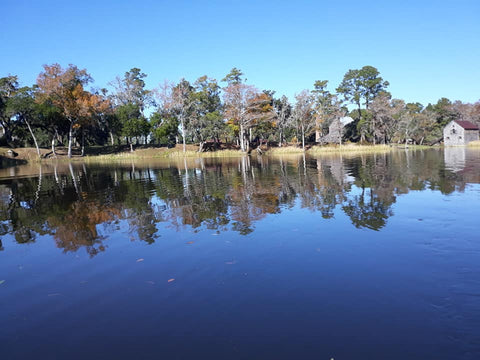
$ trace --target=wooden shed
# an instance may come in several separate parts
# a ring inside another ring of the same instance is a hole
[[[468,121],[450,121],[445,127],[443,131],[444,146],[466,145],[472,141],[476,141],[480,139],[479,130],[478,126]]]

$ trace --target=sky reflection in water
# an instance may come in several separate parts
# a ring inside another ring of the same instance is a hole
[[[93,353],[119,359],[135,356],[163,356],[167,358],[207,358],[227,356],[231,358],[398,358],[475,359],[480,346],[480,246],[478,239],[480,204],[480,151],[459,149],[396,152],[389,154],[311,158],[302,156],[217,159],[191,159],[168,162],[139,162],[104,165],[65,163],[24,166],[0,170],[0,281],[0,312],[2,349],[9,358],[28,358],[33,355],[81,358]]]

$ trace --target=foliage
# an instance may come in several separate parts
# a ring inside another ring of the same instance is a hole
[[[124,105],[133,104],[139,107],[142,113],[146,106],[152,105],[154,103],[151,91],[146,89],[144,79],[148,76],[138,68],[132,68],[124,74],[123,78],[117,77],[111,84],[115,90],[113,97],[117,105]]]
[[[124,136],[131,138],[135,137],[136,138],[143,136],[147,136],[150,130],[150,124],[147,120],[142,114],[139,106],[131,103],[117,107],[116,111],[116,115],[121,123],[122,125],[122,132]]]
[[[351,102],[353,104],[357,105],[360,117],[360,111],[362,103],[367,110],[370,104],[376,96],[378,96],[381,92],[385,92],[389,84],[388,81],[384,81],[382,77],[379,76],[379,72],[375,67],[369,66],[365,66],[360,69],[349,70],[345,75],[337,90],[338,93],[344,96],[345,101]]]
[[[176,143],[176,139],[178,135],[178,121],[176,117],[169,113],[164,111],[157,111],[150,116],[150,122],[152,126],[152,130],[153,136],[157,142],[161,145],[165,145],[169,147],[173,147]]]
[[[224,86],[204,74],[192,83],[183,78],[177,83],[166,82],[155,89],[147,89],[145,81],[147,75],[135,67],[110,83],[113,89],[110,94],[107,89],[87,89],[93,80],[86,70],[71,64],[64,68],[58,64],[45,65],[33,87],[21,86],[17,76],[11,75],[0,78],[0,123],[2,134],[0,141],[10,146],[36,146],[40,155],[40,147],[51,146],[51,155],[55,156],[55,146],[68,144],[68,155],[72,157],[72,147],[76,146],[84,149],[85,145],[126,144],[132,145],[132,141],[152,142],[170,147],[182,142],[185,156],[188,144],[198,144],[199,152],[227,147],[238,147],[246,153],[251,147],[276,144],[280,146],[301,140],[303,149],[314,143],[332,142],[332,137],[326,136],[332,123],[347,114],[356,120],[341,129],[342,140],[364,143],[378,143],[433,144],[441,139],[443,126],[453,120],[466,120],[480,125],[480,101],[471,104],[442,98],[435,104],[408,103],[392,97],[387,91],[389,84],[372,65],[348,71],[334,93],[328,90],[328,80],[315,80],[313,88],[302,91],[290,102],[286,96],[275,97],[275,91],[258,89],[247,83],[243,72],[235,67],[222,79]],[[348,113],[349,103],[356,108]]]

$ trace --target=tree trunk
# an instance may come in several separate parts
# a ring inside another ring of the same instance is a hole
[[[7,144],[10,145],[12,140],[11,132],[9,128],[2,122],[3,134],[4,137]]]
[[[303,124],[301,128],[302,132],[302,148],[304,152],[305,149],[305,138],[304,131],[304,127]]]
[[[186,135],[185,133],[184,120],[182,115],[181,120],[182,135],[183,145],[183,151],[185,154],[186,150]]]
[[[372,128],[373,140],[373,144],[376,145],[376,141],[375,126],[375,121],[373,116],[372,119]]]
[[[82,128],[82,141],[81,152],[81,156],[84,157],[85,153],[84,154],[85,150],[85,138],[84,131]]]
[[[114,137],[112,132],[110,132],[111,145],[114,146]]]
[[[200,142],[199,145],[198,153],[199,151],[199,153],[203,152],[204,142]]]
[[[52,138],[51,146],[52,150],[52,154],[56,159],[55,145],[55,141],[57,140],[58,142],[58,135],[59,137],[57,129],[55,129],[55,133]]]
[[[74,122],[70,121],[69,131],[68,140],[68,158],[71,158],[72,156],[72,149],[73,131],[73,123]]]
[[[38,157],[40,158],[41,156],[38,144],[35,136],[28,121],[28,120],[25,119],[25,122],[33,139],[36,149]]]
[[[133,144],[130,140],[130,152],[134,152],[133,148]]]
[[[244,152],[245,152],[245,144],[244,133],[244,129],[243,124],[240,124],[240,129],[239,136],[241,151]]]

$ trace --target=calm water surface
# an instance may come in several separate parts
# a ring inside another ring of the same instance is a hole
[[[480,151],[458,149],[422,151],[397,151],[391,154],[351,156],[211,159],[192,159],[169,162],[129,162],[101,165],[65,163],[22,166],[0,170],[0,359],[425,359],[480,359]]]

